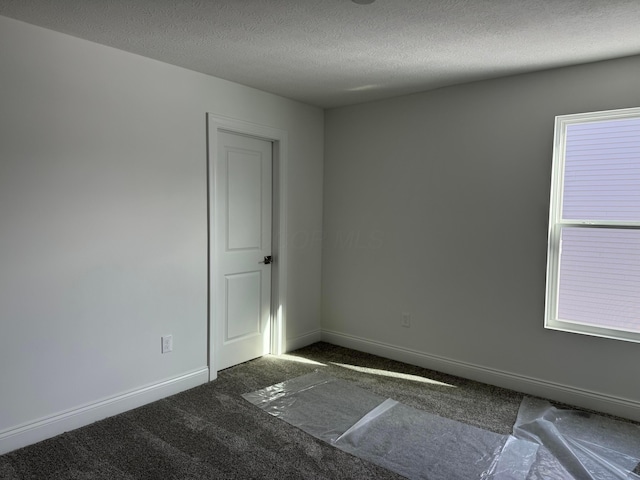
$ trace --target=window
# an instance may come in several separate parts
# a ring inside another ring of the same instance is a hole
[[[545,328],[631,341],[640,342],[640,108],[560,116],[556,117],[550,209]]]

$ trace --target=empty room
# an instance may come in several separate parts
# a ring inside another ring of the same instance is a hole
[[[0,0],[0,479],[410,478],[443,479],[640,479],[640,315],[640,3],[635,0],[440,0],[268,0],[172,1]]]

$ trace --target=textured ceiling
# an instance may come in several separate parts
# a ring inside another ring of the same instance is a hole
[[[640,54],[640,0],[378,0],[370,5],[361,5],[345,0],[0,0],[0,14],[37,25],[322,107],[339,106],[421,91],[459,83],[567,65]]]

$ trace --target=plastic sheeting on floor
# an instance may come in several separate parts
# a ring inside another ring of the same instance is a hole
[[[532,444],[515,439],[507,442],[508,437],[424,412],[374,394],[347,382],[319,372],[315,372],[242,396],[247,400],[269,413],[338,448],[410,478],[431,480],[524,478],[530,466],[515,461],[507,454],[521,448],[531,450]],[[533,463],[536,448],[532,449],[530,458]]]
[[[319,372],[315,372],[242,396],[267,412],[340,449],[412,479],[447,480],[463,479],[502,480],[575,479],[579,480],[640,479],[633,471],[638,463],[637,457],[640,450],[640,431],[637,426],[597,416],[587,416],[579,412],[557,410],[546,402],[526,398],[521,405],[513,436],[502,435],[428,413],[379,396],[350,383]]]
[[[525,397],[521,405],[513,431],[515,437],[537,444],[540,448],[525,480],[559,479],[594,480],[619,480],[640,479],[640,426],[606,417],[573,410],[555,408],[546,401]]]

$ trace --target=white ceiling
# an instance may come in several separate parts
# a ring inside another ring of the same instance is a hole
[[[0,14],[37,25],[322,107],[333,107],[411,93],[454,84],[556,67],[640,54],[640,0],[376,0],[372,5],[360,5],[345,0],[0,0]]]

